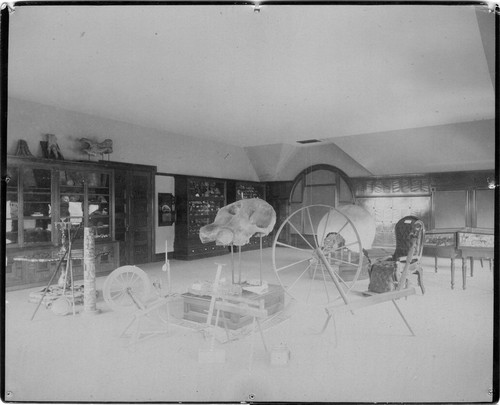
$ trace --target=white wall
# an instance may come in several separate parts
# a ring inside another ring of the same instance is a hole
[[[243,148],[225,144],[174,134],[162,132],[147,128],[95,116],[60,109],[10,97],[8,107],[7,154],[14,154],[19,139],[26,140],[32,154],[38,157],[43,157],[39,142],[46,140],[45,135],[49,133],[56,135],[62,154],[66,160],[88,160],[88,156],[81,152],[80,138],[84,137],[102,141],[109,138],[113,140],[113,152],[109,159],[113,161],[152,165],[157,166],[159,172],[178,174],[186,174],[254,181],[258,181],[258,177]]]

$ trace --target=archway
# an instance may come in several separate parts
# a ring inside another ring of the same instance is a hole
[[[298,174],[295,179],[290,193],[288,213],[292,213],[308,205],[322,204],[334,207],[345,204],[352,204],[356,202],[349,178],[343,171],[334,166],[326,164],[319,164],[308,167]],[[300,220],[300,222],[294,224],[299,231],[305,234],[313,233],[310,227],[311,221]],[[321,218],[315,216],[322,214],[313,209],[309,211],[311,215],[313,223],[317,223]],[[294,230],[289,230],[280,237],[284,237],[288,240]]]

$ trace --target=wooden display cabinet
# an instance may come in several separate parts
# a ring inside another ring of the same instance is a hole
[[[226,181],[219,179],[184,176],[175,176],[176,216],[174,250],[173,257],[177,259],[188,260],[219,255],[228,253],[227,247],[217,245],[213,242],[202,244],[199,237],[199,231],[202,226],[212,223],[217,215],[218,210],[226,205]]]
[[[49,280],[57,265],[61,243],[61,227],[57,224],[63,221],[71,223],[71,236],[74,237],[73,248],[75,252],[83,248],[83,227],[96,227],[96,251],[100,253],[96,262],[96,273],[105,274],[118,267],[118,244],[114,242],[113,225],[113,171],[94,163],[77,162],[9,156],[7,160],[7,175],[10,179],[7,186],[6,215],[6,285],[8,289],[23,288],[44,284]],[[77,278],[83,275],[83,260],[74,259],[74,274]]]
[[[106,167],[113,168],[114,174],[114,239],[120,243],[120,265],[130,265],[152,262],[154,241],[154,183],[156,167],[152,166],[109,162],[105,162]]]
[[[253,198],[259,198],[266,201],[266,184],[264,183],[241,181],[227,181],[227,196],[228,204],[239,200]],[[252,236],[250,239],[249,243],[241,247],[241,251],[255,250],[260,248],[260,237]],[[269,247],[272,239],[269,235],[262,237],[262,248]],[[237,251],[236,246],[233,250]]]

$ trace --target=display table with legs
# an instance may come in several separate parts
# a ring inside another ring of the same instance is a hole
[[[459,229],[445,229],[433,230],[426,232],[424,246],[424,255],[435,257],[435,272],[438,268],[437,265],[438,257],[443,258],[449,258],[451,263],[451,288],[454,289],[455,281],[455,259],[462,259],[462,287],[466,290],[467,278],[467,269],[470,265],[470,275],[473,276],[474,270],[474,260],[479,259],[483,265],[485,259],[489,261],[490,272],[493,268],[494,246],[494,233],[492,229],[465,228]]]

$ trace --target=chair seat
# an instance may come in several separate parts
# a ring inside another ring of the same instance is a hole
[[[405,264],[406,262],[406,258],[402,258],[397,262]],[[411,264],[417,263],[419,260],[418,258],[414,258],[410,263]]]

